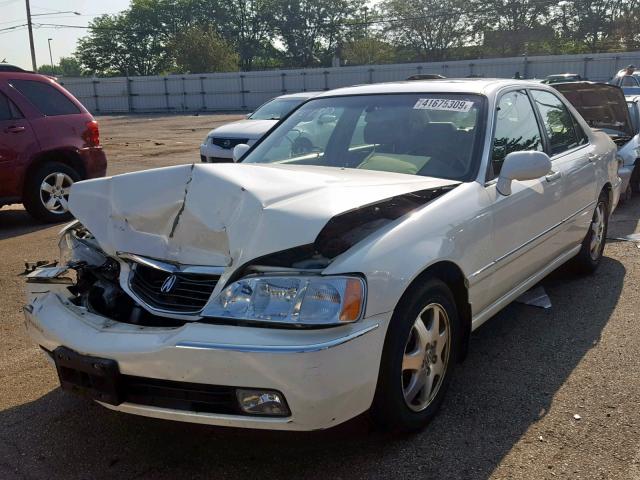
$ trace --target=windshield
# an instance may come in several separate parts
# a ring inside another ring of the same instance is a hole
[[[264,104],[249,116],[250,119],[259,120],[278,120],[283,117],[305,100],[301,98],[292,98],[288,99],[274,99]]]
[[[300,107],[249,153],[243,162],[311,165],[384,171],[467,181],[476,175],[482,134],[481,122],[484,97],[477,94],[407,94],[365,95],[314,99]]]

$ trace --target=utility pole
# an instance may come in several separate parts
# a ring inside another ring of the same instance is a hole
[[[34,43],[33,36],[33,31],[32,27],[31,14],[29,0],[25,0],[27,17],[28,33],[29,33],[30,47],[33,71],[37,71],[37,67],[36,60]]]
[[[52,75],[55,75],[55,69],[54,64],[52,58],[51,41],[53,40],[52,38],[48,38],[48,44],[50,57],[50,61],[52,70]]]

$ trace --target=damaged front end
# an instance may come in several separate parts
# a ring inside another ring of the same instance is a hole
[[[214,291],[223,269],[213,267],[176,265],[136,255],[120,253],[116,258],[107,255],[90,232],[78,221],[63,230],[59,243],[61,258],[60,265],[37,269],[27,276],[30,293],[38,295],[53,293],[82,310],[104,318],[106,326],[117,322],[145,327],[178,327],[188,322],[266,325],[284,327],[312,327],[337,325],[355,322],[363,316],[366,291],[364,279],[359,276],[323,276],[314,271],[289,271],[248,273],[242,278]]]
[[[413,212],[455,188],[460,182],[367,172],[310,171],[294,183],[285,169],[250,166],[235,169],[182,166],[80,183],[74,187],[70,201],[71,209],[79,220],[64,229],[60,240],[61,262],[58,267],[39,269],[28,277],[30,284],[58,283],[58,294],[78,307],[105,318],[105,322],[118,322],[146,327],[174,327],[190,322],[287,328],[320,328],[354,323],[365,316],[367,288],[365,271],[324,273],[334,261],[364,239],[389,228]],[[164,182],[163,194],[154,196],[142,186]],[[258,174],[273,181],[258,181]],[[210,193],[215,186],[215,199]]]
[[[74,305],[112,321],[145,326],[178,326],[184,324],[184,320],[174,319],[153,314],[143,308],[120,287],[121,262],[103,252],[93,235],[80,222],[74,222],[63,229],[59,240],[60,258],[59,265],[39,268],[27,275],[28,290],[32,294],[39,294],[53,292],[64,298]]]

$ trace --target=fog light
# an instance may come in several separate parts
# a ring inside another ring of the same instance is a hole
[[[269,416],[289,416],[290,412],[283,395],[275,391],[263,390],[237,389],[236,392],[237,399],[241,409],[247,414]]]

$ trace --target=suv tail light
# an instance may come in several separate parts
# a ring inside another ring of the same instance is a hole
[[[83,135],[83,138],[89,147],[90,146],[95,147],[100,145],[100,140],[98,122],[94,120],[93,121],[87,122],[85,131]]]

